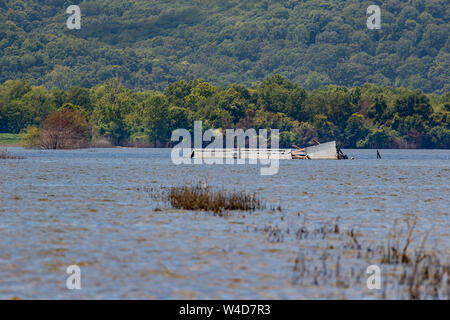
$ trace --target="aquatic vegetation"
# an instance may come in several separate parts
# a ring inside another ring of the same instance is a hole
[[[407,226],[407,233],[403,242],[400,236],[402,231],[396,230],[395,224],[392,230],[392,239],[384,248],[382,263],[393,265],[400,264],[404,268],[399,282],[408,287],[408,294],[410,299],[422,299],[428,297],[437,298],[444,294],[448,299],[450,296],[450,265],[444,262],[442,257],[435,251],[426,251],[424,247],[428,234],[425,234],[420,242],[420,245],[412,250],[408,250],[412,240],[412,235],[417,223],[417,215],[413,219],[406,220]],[[441,288],[445,286],[445,291]]]
[[[256,194],[251,194],[244,192],[232,192],[221,189],[215,189],[205,184],[200,183],[190,186],[178,186],[170,187],[163,195],[163,199],[169,202],[172,208],[197,211],[211,211],[221,216],[226,211],[232,210],[251,211],[265,208],[265,206]]]
[[[406,286],[408,290],[409,299],[423,299],[428,297],[435,298],[450,299],[450,290],[449,286],[450,278],[450,266],[442,261],[442,260],[436,252],[427,253],[422,250],[415,250],[413,254],[414,259],[407,263],[399,280],[399,283]]]
[[[413,221],[407,220],[407,224],[408,228],[403,247],[401,244],[401,240],[399,237],[400,233],[395,230],[396,226],[394,225],[391,235],[392,240],[389,239],[388,243],[385,248],[382,261],[384,263],[393,264],[404,263],[408,263],[412,261],[408,254],[408,248],[411,242],[412,234],[417,223],[417,217],[414,217]]]
[[[367,266],[375,264],[383,267],[383,281],[381,298],[428,299],[450,299],[450,266],[442,253],[436,250],[424,250],[426,235],[419,241],[413,238],[413,232],[417,221],[417,217],[407,220],[407,231],[402,240],[402,233],[394,228],[395,235],[394,240],[389,240],[387,244],[377,243],[364,244],[356,235],[353,229],[342,233],[336,223],[334,231],[329,225],[320,226],[310,230],[305,226],[300,227],[295,233],[296,239],[302,241],[313,240],[312,248],[302,246],[294,262],[292,283],[301,285],[302,287],[323,285],[344,288],[365,286],[365,282],[367,278],[366,269],[356,267],[358,263]],[[416,248],[409,248],[412,242],[420,242]],[[270,232],[268,241],[273,242],[273,228]],[[329,239],[332,245],[325,245]],[[285,230],[286,235],[291,231]]]
[[[5,149],[6,150],[0,150],[0,159],[4,159],[2,160],[9,159],[24,159],[24,157],[15,155],[9,152]]]

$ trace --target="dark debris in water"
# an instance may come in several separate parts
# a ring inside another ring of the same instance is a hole
[[[0,150],[0,159],[4,160],[9,159],[24,159],[24,157],[15,155],[9,152],[6,149],[2,150],[4,149]]]

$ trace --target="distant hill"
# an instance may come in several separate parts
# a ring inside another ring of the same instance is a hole
[[[450,47],[449,43],[450,25],[450,7],[447,0],[397,0],[371,1],[349,0],[345,1],[325,0],[154,0],[134,0],[84,1],[78,2],[58,0],[40,1],[0,0],[0,82],[10,79],[27,79],[31,83],[66,89],[74,85],[91,87],[113,77],[120,77],[125,86],[134,89],[163,89],[172,81],[202,78],[215,85],[224,86],[234,83],[240,83],[250,86],[274,74],[280,74],[310,90],[329,84],[359,86],[367,82],[385,86],[404,87],[442,94],[450,90]],[[68,30],[66,8],[73,4],[79,4],[82,12],[82,30]],[[381,6],[381,30],[368,30],[366,8],[374,4]]]

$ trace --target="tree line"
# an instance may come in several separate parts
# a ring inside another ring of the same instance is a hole
[[[193,130],[194,121],[201,120],[204,128],[280,129],[280,146],[289,147],[293,144],[304,146],[311,145],[314,138],[320,141],[336,140],[345,148],[450,148],[450,92],[440,95],[424,93],[418,89],[393,88],[367,84],[354,88],[332,85],[323,86],[313,91],[307,91],[300,85],[280,75],[275,75],[252,87],[236,84],[225,87],[215,86],[200,79],[189,81],[182,80],[170,84],[162,91],[145,90],[134,91],[125,87],[119,78],[113,78],[91,88],[74,87],[64,90],[56,88],[48,89],[43,86],[33,86],[26,80],[9,80],[0,85],[0,133],[26,133],[25,140],[31,146],[41,139],[40,146],[50,148],[80,147],[90,145],[154,146],[165,147],[173,145],[170,140],[172,131],[179,128]]]
[[[127,88],[163,90],[168,84],[181,79],[192,80],[200,78],[215,85],[226,86],[236,83],[252,86],[269,75],[282,74],[310,91],[331,83],[355,88],[368,82],[391,87],[421,88],[425,92],[442,94],[448,91],[450,86],[449,19],[447,0],[385,0],[381,1],[357,0],[336,1],[332,0],[211,0],[207,1],[189,0],[137,0],[133,1],[113,0],[104,1],[88,0],[75,2],[67,0],[40,1],[36,0],[0,0],[0,83],[10,79],[27,79],[34,85],[55,86],[66,90],[73,86],[92,87],[112,77],[120,77]],[[66,26],[66,7],[77,3],[81,9],[82,21],[80,30],[69,30]],[[377,4],[381,9],[381,30],[368,30],[366,24],[368,6]]]

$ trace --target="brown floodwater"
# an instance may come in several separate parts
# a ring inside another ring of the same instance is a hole
[[[337,299],[409,298],[407,292],[398,282],[395,272],[399,266],[383,265],[377,255],[366,249],[385,245],[395,232],[400,237],[406,234],[405,219],[417,216],[417,222],[410,247],[415,248],[426,233],[426,249],[437,253],[445,264],[450,258],[450,223],[449,212],[450,150],[380,150],[383,159],[376,160],[376,150],[344,150],[354,161],[324,161],[289,160],[281,161],[278,175],[262,176],[257,165],[172,165],[169,149],[93,149],[70,151],[49,151],[8,148],[11,153],[26,157],[21,160],[0,160],[0,298],[43,299],[300,299],[308,298]],[[176,185],[194,184],[200,181],[225,190],[255,192],[267,204],[267,208],[250,212],[231,212],[223,218],[212,213],[176,210],[149,194]],[[369,290],[366,286],[366,268],[371,264],[380,264],[384,284],[382,290]],[[77,264],[81,269],[81,290],[67,290],[66,285],[66,267]],[[298,259],[303,259],[307,277],[298,278]],[[347,232],[353,229],[362,248],[356,248]],[[446,286],[438,297],[445,297]],[[323,231],[330,226],[334,231]]]

